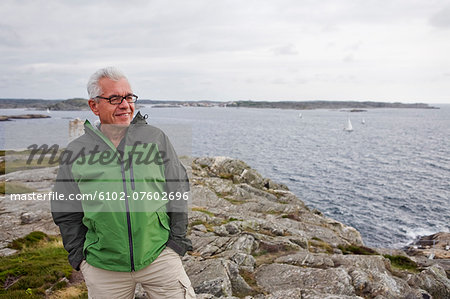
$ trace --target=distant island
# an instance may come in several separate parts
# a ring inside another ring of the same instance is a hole
[[[72,98],[74,99],[60,100],[53,100],[31,99],[0,99],[0,109],[5,109],[28,108],[34,110],[40,110],[61,111],[70,111],[89,110],[88,100],[80,98]]]
[[[37,114],[23,114],[21,115],[0,115],[0,121],[9,121],[15,119],[26,119],[43,118],[49,118],[51,117],[47,115]]]
[[[300,110],[325,109],[351,109],[355,112],[360,112],[364,109],[383,108],[405,108],[428,109],[439,109],[438,107],[434,107],[424,103],[418,103],[408,104],[396,102],[391,103],[387,102],[359,101],[281,101],[277,102],[265,101],[229,101],[225,102],[215,101],[180,101],[158,100],[139,100],[137,105],[152,105],[156,108],[167,107],[226,107],[259,108],[291,109]],[[0,99],[0,109],[26,108],[36,110],[66,111],[89,110],[88,100],[80,98],[72,98],[74,99],[60,100],[24,99]]]
[[[264,108],[296,109],[297,110],[326,109],[344,109],[342,108],[354,109],[354,112],[363,112],[356,109],[381,108],[407,108],[430,109],[438,109],[437,107],[433,107],[423,103],[406,104],[397,102],[393,103],[385,102],[380,102],[364,101],[362,102],[354,101],[286,101],[276,102],[262,101],[237,101],[226,105],[229,107],[241,107]]]

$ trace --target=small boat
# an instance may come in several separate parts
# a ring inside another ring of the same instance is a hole
[[[366,123],[364,117],[361,122],[361,124],[365,124]]]
[[[47,113],[50,113],[50,109],[48,107],[47,109]]]
[[[350,119],[348,117],[347,124],[344,128],[344,131],[350,132],[354,130],[353,129]]]
[[[299,113],[299,118],[302,118],[302,113]]]

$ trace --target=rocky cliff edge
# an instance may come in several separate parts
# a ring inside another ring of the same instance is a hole
[[[199,298],[318,298],[374,298],[378,299],[409,298],[450,298],[450,287],[448,259],[430,260],[416,252],[411,258],[402,250],[376,249],[365,247],[359,231],[322,215],[319,211],[310,209],[283,185],[263,177],[256,171],[241,161],[225,157],[204,157],[196,159],[184,158],[183,162],[187,167],[191,183],[192,204],[189,215],[189,234],[195,250],[183,257],[183,263]],[[37,207],[36,203],[22,202],[11,203],[7,197],[3,197],[0,208],[3,226],[1,236],[3,248],[11,240],[37,229],[52,234],[58,229],[53,225],[47,208]],[[45,191],[49,191],[57,168],[30,171],[20,171],[6,175],[5,180],[19,183]],[[0,251],[3,255],[12,253],[10,249],[5,248]],[[144,297],[137,290],[137,297]]]

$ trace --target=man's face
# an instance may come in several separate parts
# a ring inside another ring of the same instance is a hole
[[[124,99],[120,105],[111,105],[108,100],[102,99],[98,99],[95,101],[90,99],[89,104],[91,109],[95,115],[99,116],[101,124],[115,124],[128,126],[133,118],[135,106],[134,103],[129,103]],[[99,85],[103,93],[99,96],[107,98],[114,95],[119,96],[125,96],[133,93],[127,79],[124,78],[117,81],[114,81],[108,78],[103,78],[99,80]]]

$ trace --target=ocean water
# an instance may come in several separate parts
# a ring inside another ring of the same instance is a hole
[[[398,248],[409,243],[418,236],[443,231],[450,231],[450,105],[441,105],[439,109],[370,109],[365,112],[356,113],[334,110],[311,110],[307,111],[266,109],[234,108],[159,108],[142,107],[141,111],[149,115],[148,122],[164,129],[171,138],[180,155],[207,156],[228,156],[241,159],[267,177],[285,184],[303,201],[312,208],[317,208],[328,216],[353,227],[360,231],[366,244],[370,246]],[[68,120],[75,117],[95,119],[90,112],[51,111],[51,119],[20,120],[0,123],[0,148],[25,148],[31,144],[59,144],[63,146],[68,142]],[[12,114],[31,113],[22,109],[3,110],[0,114]],[[343,130],[348,118],[352,120],[354,131],[349,133]]]

